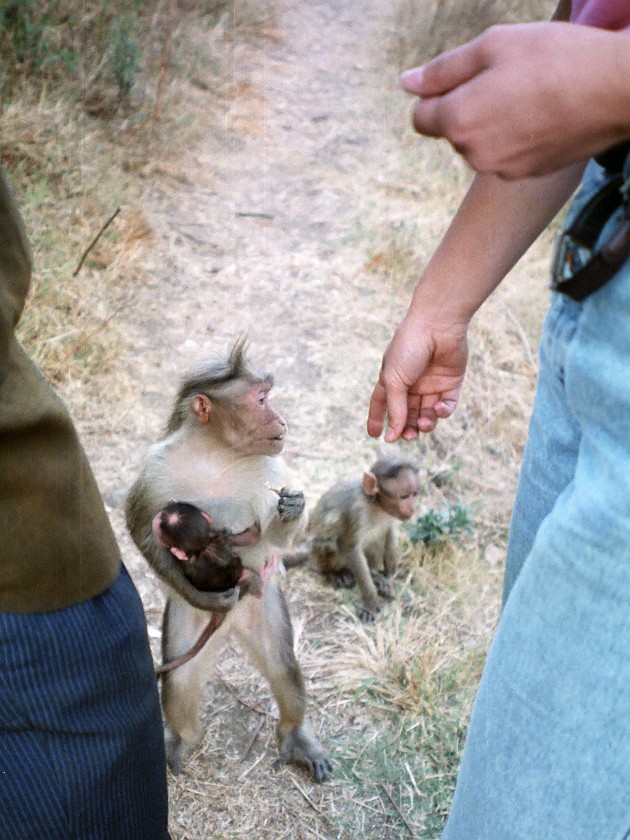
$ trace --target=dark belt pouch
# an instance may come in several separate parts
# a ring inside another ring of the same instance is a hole
[[[581,301],[600,288],[611,278],[630,255],[630,214],[624,189],[624,178],[620,172],[609,176],[580,212],[574,222],[559,238],[552,265],[551,288],[577,301]],[[625,213],[619,213],[619,222],[596,252],[595,246],[605,224],[622,205]]]

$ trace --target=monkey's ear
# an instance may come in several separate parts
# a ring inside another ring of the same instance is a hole
[[[212,520],[208,514],[207,514],[203,511],[201,511],[201,514],[203,518],[207,521],[208,525],[212,526]]]
[[[178,547],[172,546],[169,550],[173,555],[181,561],[185,562],[189,560],[189,558],[186,552]]]
[[[190,409],[196,416],[199,421],[203,424],[208,424],[212,410],[212,403],[208,396],[204,394],[196,394],[190,404]]]
[[[365,472],[362,479],[363,491],[367,497],[375,497],[379,492],[379,487],[377,477],[371,472]]]

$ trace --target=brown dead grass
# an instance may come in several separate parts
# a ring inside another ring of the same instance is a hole
[[[400,0],[396,5],[393,23],[391,55],[399,70],[407,69],[430,59],[442,52],[472,39],[489,27],[498,24],[514,23],[549,19],[557,4],[554,0],[467,0],[429,0],[420,4],[412,0]]]

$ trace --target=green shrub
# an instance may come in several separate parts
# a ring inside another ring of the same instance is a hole
[[[66,89],[89,94],[95,86],[110,88],[119,102],[130,94],[140,62],[141,54],[141,14],[149,14],[158,1],[142,3],[137,0],[93,0],[82,3],[77,0],[4,0],[0,1],[0,58],[5,70],[5,99],[15,93],[16,80],[27,80],[31,84],[69,81],[71,85]]]
[[[469,506],[457,502],[453,507],[449,503],[444,509],[432,509],[417,517],[414,522],[408,525],[406,529],[410,541],[415,545],[421,543],[428,547],[448,542],[459,542],[463,534],[471,534],[474,525]]]

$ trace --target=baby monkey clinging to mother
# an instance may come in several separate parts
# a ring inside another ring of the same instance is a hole
[[[409,520],[414,512],[419,489],[418,468],[413,464],[396,456],[378,460],[363,476],[339,482],[327,491],[316,504],[308,524],[308,553],[285,558],[285,564],[290,567],[310,557],[336,588],[358,586],[364,604],[357,614],[362,621],[372,621],[380,608],[380,597],[391,598],[391,585],[388,579],[396,569],[397,522]]]
[[[236,546],[251,544],[254,538],[245,542],[225,529],[214,528],[210,516],[191,503],[171,501],[157,513],[152,522],[152,534],[157,545],[171,552],[182,564],[182,570],[189,581],[200,591],[220,592],[239,586],[260,598],[263,593],[263,576],[249,569],[245,569],[240,558],[234,551]],[[267,577],[272,570],[267,567]],[[217,613],[222,619],[225,615]]]

